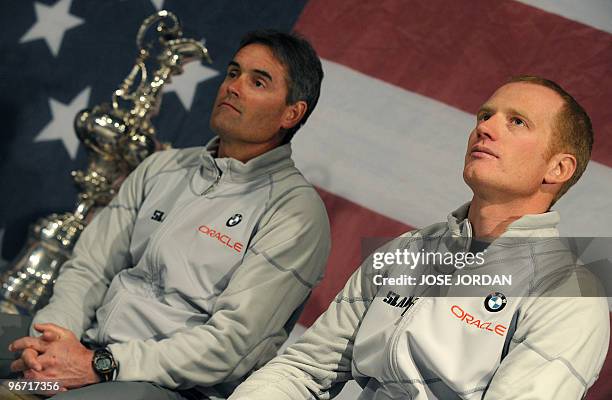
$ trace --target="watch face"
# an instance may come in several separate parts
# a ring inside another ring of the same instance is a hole
[[[103,358],[98,358],[96,361],[96,368],[100,371],[104,371],[108,370],[112,367],[112,363],[110,359],[105,357],[101,357]]]

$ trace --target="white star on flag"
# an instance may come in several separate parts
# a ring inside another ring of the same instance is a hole
[[[51,98],[49,100],[52,115],[52,119],[36,137],[34,141],[36,142],[52,140],[62,140],[63,143],[71,158],[74,160],[78,151],[79,141],[73,127],[73,122],[75,117],[78,112],[87,107],[91,88],[87,87],[82,91],[67,105]]]
[[[173,76],[165,91],[166,93],[174,91],[185,108],[190,111],[198,84],[204,81],[219,75],[219,72],[211,68],[204,66],[198,62],[194,62],[184,66],[184,72],[180,75]]]
[[[19,42],[22,43],[38,39],[44,39],[47,43],[53,55],[57,58],[64,34],[68,30],[85,22],[83,19],[71,15],[69,11],[72,0],[60,0],[54,6],[49,6],[39,3],[34,3],[37,21],[21,38]]]
[[[159,10],[161,10],[163,6],[164,0],[151,0],[151,1],[156,9]]]

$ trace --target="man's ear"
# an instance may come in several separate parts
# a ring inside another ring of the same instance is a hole
[[[300,100],[293,104],[288,105],[283,115],[283,118],[281,122],[281,128],[285,129],[289,129],[293,127],[298,124],[304,115],[307,109],[307,105],[305,101]]]
[[[574,155],[566,153],[560,153],[554,155],[548,163],[548,170],[544,178],[543,184],[562,184],[570,179],[573,175],[577,166],[577,162]]]

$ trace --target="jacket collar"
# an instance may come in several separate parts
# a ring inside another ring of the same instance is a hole
[[[528,214],[511,223],[500,237],[503,238],[550,238],[559,236],[557,226],[560,220],[560,214],[556,211],[550,211],[540,214]],[[447,219],[450,232],[455,237],[472,237],[472,226],[467,218],[470,202],[468,202],[460,207],[449,215]]]
[[[219,138],[215,137],[207,143],[201,156],[202,165],[201,170],[202,177],[215,180],[219,175],[223,176],[223,181],[236,182],[247,182],[283,169],[294,166],[294,162],[291,158],[292,151],[290,143],[282,145],[259,156],[252,159],[245,163],[235,159],[227,157],[221,158],[216,158],[219,145]]]

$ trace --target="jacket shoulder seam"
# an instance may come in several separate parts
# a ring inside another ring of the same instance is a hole
[[[250,250],[256,255],[260,255],[271,265],[277,269],[282,272],[289,272],[293,275],[295,279],[308,289],[311,289],[315,286],[302,277],[298,272],[293,269],[284,267],[280,265],[276,262],[264,251],[259,252],[258,250],[251,246]]]
[[[586,381],[567,359],[561,356],[554,357],[548,354],[544,351],[533,344],[528,342],[524,336],[520,338],[513,338],[512,341],[518,344],[522,344],[532,351],[534,352],[547,361],[550,362],[558,361],[562,363],[568,370],[582,385],[586,389],[588,385]]]
[[[156,172],[152,175],[143,180],[143,185],[147,185],[152,179],[157,177],[163,174],[176,172],[179,171],[189,169],[196,166],[200,165],[200,163],[198,162],[194,162],[193,164],[189,164],[172,169],[162,169]]]

